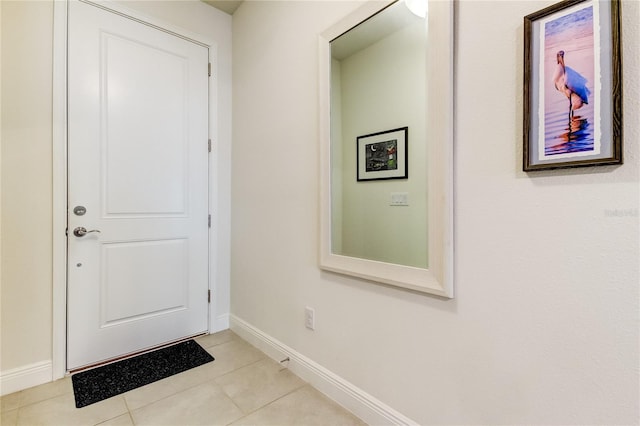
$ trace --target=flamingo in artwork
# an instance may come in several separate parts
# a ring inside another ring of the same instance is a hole
[[[561,50],[557,52],[557,67],[553,77],[553,81],[555,88],[566,96],[569,101],[569,119],[573,117],[574,111],[580,108],[585,104],[588,104],[588,97],[591,92],[586,85],[587,79],[573,69],[565,65],[564,57],[565,52]]]

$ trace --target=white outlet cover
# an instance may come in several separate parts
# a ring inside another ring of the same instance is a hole
[[[315,326],[314,321],[314,313],[315,315],[314,309],[309,307],[305,307],[305,327],[310,328],[308,329],[314,330]]]

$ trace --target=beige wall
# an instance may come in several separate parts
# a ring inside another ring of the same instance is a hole
[[[320,271],[318,267],[318,35],[356,6],[347,2],[245,2],[234,15],[234,139],[232,189],[232,314],[332,371],[420,424],[633,424],[639,420],[638,352],[640,139],[637,125],[640,63],[640,2],[623,0],[625,166],[526,174],[521,171],[522,133],[523,17],[554,2],[550,1],[460,1],[457,6],[455,98],[455,255],[456,299],[447,301]],[[304,328],[304,306],[315,308],[315,332]]]
[[[1,0],[1,94],[1,213],[0,217],[2,250],[0,284],[1,310],[0,339],[0,376],[9,371],[19,371],[33,364],[49,363],[52,358],[52,98],[53,1],[11,1]],[[211,320],[214,326],[228,322],[229,297],[228,278],[230,146],[230,115],[231,93],[230,81],[231,17],[198,1],[156,1],[132,2],[122,1],[124,5],[138,13],[203,36],[216,43],[214,49],[222,62],[213,64],[217,82],[217,103],[225,107],[216,112],[218,119],[211,123],[211,134],[216,140],[212,162],[212,197],[221,202],[214,215],[215,238],[212,246],[215,304],[220,317]]]
[[[1,196],[2,200],[1,223],[1,239],[2,249],[0,286],[1,304],[1,332],[0,372],[51,359],[52,231],[52,52],[53,2],[34,1],[2,1],[2,44],[1,48],[2,62]]]

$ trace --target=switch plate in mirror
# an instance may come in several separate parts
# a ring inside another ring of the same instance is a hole
[[[408,193],[406,192],[394,192],[392,193],[391,194],[390,201],[390,205],[393,206],[409,206],[408,197]]]

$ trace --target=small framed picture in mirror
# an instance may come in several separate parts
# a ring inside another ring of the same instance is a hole
[[[408,127],[394,129],[365,135],[357,137],[357,181],[396,179],[408,179]]]

